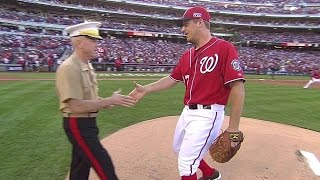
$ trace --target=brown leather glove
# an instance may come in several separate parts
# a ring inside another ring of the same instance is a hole
[[[243,133],[241,131],[237,132],[232,132],[224,131],[223,133],[219,135],[214,143],[210,146],[209,150],[210,154],[214,161],[218,162],[219,163],[223,163],[227,162],[233,157],[234,157],[238,150],[239,150],[244,139]]]

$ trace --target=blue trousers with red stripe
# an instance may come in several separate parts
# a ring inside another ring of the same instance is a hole
[[[110,157],[106,150],[102,146],[98,137],[98,130],[95,117],[86,118],[72,117],[63,117],[63,123],[64,129],[72,145],[72,159],[70,173],[70,180],[88,180],[90,169],[90,167],[93,167],[101,180],[118,180],[117,175],[116,177],[114,166]]]

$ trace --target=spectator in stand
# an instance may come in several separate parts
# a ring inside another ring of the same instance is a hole
[[[121,56],[118,56],[115,61],[115,67],[116,71],[121,71],[122,69],[122,64],[123,62]]]
[[[281,67],[280,66],[280,65],[274,62],[270,64],[269,68],[271,71],[271,75],[270,73],[272,80],[275,80],[275,75],[277,71],[279,71]]]

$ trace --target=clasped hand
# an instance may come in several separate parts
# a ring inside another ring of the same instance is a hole
[[[121,91],[120,89],[117,91],[113,92],[112,96],[110,96],[111,104],[106,108],[110,108],[109,109],[113,107],[114,106],[133,107],[136,103],[136,101],[131,97],[127,95],[123,95],[122,96]]]
[[[130,92],[129,95],[131,97],[137,102],[143,98],[147,93],[147,91],[145,87],[139,84],[134,81],[135,89]]]

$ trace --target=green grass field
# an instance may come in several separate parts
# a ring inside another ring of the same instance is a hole
[[[44,81],[0,81],[0,92],[1,96],[0,103],[0,135],[1,139],[0,154],[1,158],[0,165],[0,179],[9,180],[47,180],[63,180],[68,171],[70,158],[70,145],[63,131],[61,117],[58,111],[58,101],[55,92],[54,81],[50,80]],[[287,124],[305,128],[320,132],[320,125],[319,121],[320,93],[320,89],[304,89],[300,87],[284,86],[279,86],[255,83],[248,81],[246,83],[246,100],[243,116]],[[98,119],[101,139],[122,128],[142,121],[159,117],[173,115],[179,115],[183,106],[182,103],[184,89],[182,85],[179,85],[166,91],[149,95],[133,108],[117,108],[101,112]],[[123,80],[119,81],[100,81],[100,96],[109,96],[114,91],[121,87],[123,93],[129,93],[133,87],[132,80]],[[0,76],[13,76],[21,78],[53,78],[55,74],[49,73],[0,73]],[[270,76],[247,76],[248,79],[266,78],[270,79]],[[144,84],[151,82],[150,80],[138,80],[137,82]],[[298,77],[302,79],[309,79],[306,77]],[[283,75],[280,79],[286,79]],[[110,77],[102,77],[107,80]],[[287,79],[295,79],[291,77]]]
[[[13,76],[17,78],[24,78],[35,79],[39,78],[46,79],[50,79],[54,78],[54,73],[47,73],[43,72],[39,73],[29,73],[13,72],[15,73],[9,72],[0,72],[0,75],[5,76]],[[133,78],[142,77],[146,78],[159,77],[161,76],[151,76],[153,75],[146,76],[142,75],[145,73],[135,73],[133,74],[137,76],[130,76],[134,73],[100,73],[102,72],[98,73],[98,78],[99,78],[105,79],[113,77],[116,78]],[[276,75],[276,79],[293,80],[307,80],[311,78],[307,76],[288,76]],[[246,79],[271,79],[270,77],[272,76],[268,75],[246,75]],[[162,74],[160,73],[152,73],[156,75]]]

